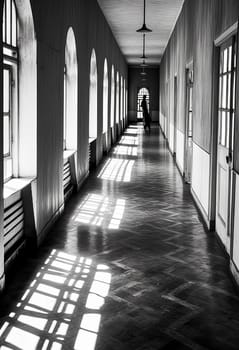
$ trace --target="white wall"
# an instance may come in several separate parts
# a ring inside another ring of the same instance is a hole
[[[208,218],[209,206],[209,182],[210,174],[209,169],[210,171],[210,155],[197,145],[193,142],[192,166],[192,188]]]
[[[183,174],[184,170],[184,133],[183,133],[179,130],[177,130],[176,151],[176,160],[179,168],[182,174]]]

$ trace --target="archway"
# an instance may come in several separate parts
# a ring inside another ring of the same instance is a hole
[[[103,85],[103,133],[107,133],[108,129],[108,68],[107,61],[105,58],[104,64],[104,68]]]
[[[77,150],[77,134],[78,100],[78,69],[77,56],[75,36],[71,26],[68,30],[66,39],[65,52],[64,80],[64,108],[63,147],[66,150]]]
[[[142,99],[143,101],[143,96],[146,95],[146,98],[148,109],[149,112],[149,105],[150,97],[148,88],[144,87],[143,87],[139,89],[137,97],[137,121],[142,121],[143,117],[143,112],[141,107]]]
[[[92,51],[90,65],[90,77],[89,98],[89,138],[92,139],[96,139],[97,137],[97,85],[97,64],[95,50],[93,49]]]
[[[114,125],[115,119],[115,76],[114,67],[112,64],[111,77],[111,127],[115,126]]]

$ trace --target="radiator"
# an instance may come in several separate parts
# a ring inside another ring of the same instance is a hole
[[[9,259],[18,249],[25,242],[24,231],[24,216],[23,203],[21,198],[14,203],[8,207],[4,209],[4,247],[5,261]]]

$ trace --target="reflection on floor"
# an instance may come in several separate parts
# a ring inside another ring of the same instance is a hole
[[[150,136],[144,133],[142,126],[131,125],[96,174],[91,175],[80,193],[70,200],[62,217],[50,232],[47,239],[35,255],[19,262],[8,276],[6,290],[0,301],[0,349],[41,350],[75,349],[86,350],[176,350],[189,349],[200,350],[204,349],[223,350],[238,349],[239,339],[239,298],[229,274],[227,259],[212,233],[206,232],[192,200],[188,186],[184,184],[157,126],[153,127]]]
[[[84,257],[77,258],[76,256],[53,250],[47,259],[38,271],[30,285],[20,300],[6,319],[0,330],[1,342],[1,349],[22,349],[26,350],[39,349],[49,350],[72,349],[83,349],[94,350],[95,346],[101,318],[100,310],[103,305],[110,288],[111,275],[108,271],[110,269],[105,265],[98,265],[92,268],[92,260]],[[78,332],[75,326],[76,320],[78,325]]]
[[[77,223],[85,223],[85,224],[108,227],[110,229],[118,229],[121,221],[123,217],[125,205],[125,199],[116,199],[115,203],[110,202],[109,198],[101,195],[93,194],[88,194],[79,206],[78,210],[77,210],[72,219],[74,221]]]

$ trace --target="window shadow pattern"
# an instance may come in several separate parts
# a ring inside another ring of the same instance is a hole
[[[84,199],[78,208],[72,219],[75,223],[80,224],[85,224],[95,226],[104,227],[110,229],[119,229],[121,221],[123,217],[125,208],[126,201],[123,199],[118,199],[113,201],[108,197],[96,194],[88,194]]]
[[[98,178],[106,180],[109,180],[119,182],[129,182],[131,181],[131,177],[132,169],[134,165],[135,161],[134,160],[124,159],[114,158],[110,158],[103,167],[101,171],[98,176]]]
[[[3,350],[9,349],[32,350],[50,350],[72,349],[76,350],[80,349],[91,350],[95,349],[101,318],[101,309],[109,292],[111,279],[111,275],[108,266],[102,264],[94,265],[92,259],[82,257],[78,257],[53,249],[49,256],[34,278],[32,282],[15,308],[4,321],[0,330],[0,348]]]

